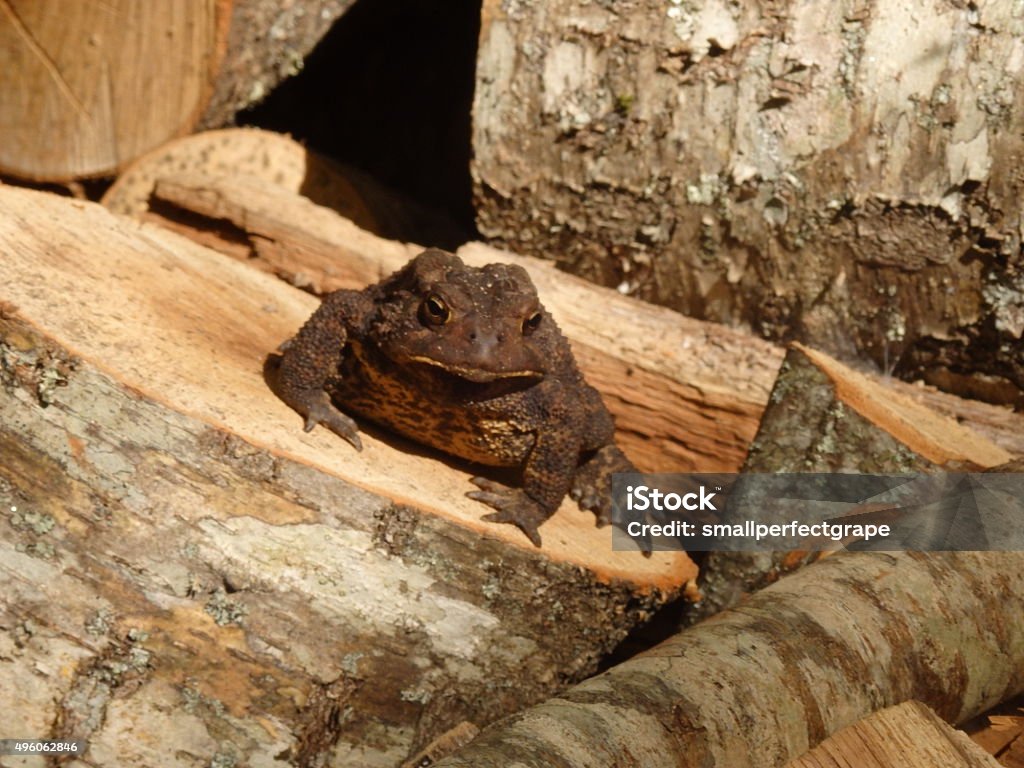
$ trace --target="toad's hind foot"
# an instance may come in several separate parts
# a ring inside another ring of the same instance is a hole
[[[576,470],[570,491],[571,496],[583,510],[591,511],[595,514],[598,527],[603,527],[613,522],[612,487],[612,474],[617,473],[632,473],[637,471],[622,451],[612,443],[599,449]]]

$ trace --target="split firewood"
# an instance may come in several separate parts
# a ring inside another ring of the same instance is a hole
[[[1024,554],[1016,552],[893,553],[842,553],[812,565],[750,596],[738,609],[724,611],[610,671],[484,732],[474,743],[441,765],[451,768],[511,762],[524,753],[545,764],[580,766],[632,761],[648,766],[780,766],[843,727],[879,708],[913,698],[929,704],[946,721],[960,723],[1024,690],[1024,658],[1006,659],[1024,647]],[[819,453],[840,464],[822,465],[822,470],[848,468],[862,456],[872,471],[898,469],[921,469],[952,460],[976,468],[1006,459],[999,449],[897,397],[882,396],[868,381],[809,349],[791,351],[757,441],[764,462],[775,453],[802,470]],[[743,554],[712,555],[703,569],[711,574],[701,585],[706,600],[720,596],[712,587],[749,574],[727,566],[742,562]],[[992,469],[1024,472],[1024,464],[1016,460]],[[750,590],[768,581],[763,570]]]
[[[976,471],[1004,465],[1014,457],[1005,449],[954,420],[936,413],[900,392],[847,367],[818,351],[795,344],[787,355],[743,470],[750,472],[842,472],[875,473],[927,471],[931,470]],[[712,552],[702,564],[701,591],[704,599],[689,619],[697,620],[738,602],[744,596],[818,557],[822,553],[788,552]]]
[[[738,467],[756,428],[756,417],[765,402],[780,357],[776,348],[733,330],[690,321],[666,309],[653,307],[567,275],[538,260],[519,257],[474,243],[457,251],[466,263],[478,266],[491,262],[517,263],[527,268],[544,302],[573,344],[574,352],[589,381],[601,391],[616,417],[623,447],[638,465],[650,470],[678,470],[703,466],[727,469]],[[256,258],[247,260],[320,294],[338,288],[360,288],[399,268],[421,248],[375,237],[334,213],[290,192],[243,176],[212,178],[193,174],[157,180],[154,198],[206,217],[213,231],[235,232],[219,238],[249,241]],[[168,219],[167,225],[209,243],[201,221],[184,226]]]
[[[1002,765],[1017,768],[1024,764],[1024,697],[1017,697],[1001,704],[988,712],[963,725],[962,728],[976,744],[995,757]]]
[[[257,179],[264,185],[275,185],[307,197],[337,211],[363,228],[374,231],[378,224],[358,191],[345,176],[340,166],[310,150],[285,135],[253,128],[229,128],[190,135],[164,144],[139,158],[121,173],[103,197],[102,204],[112,211],[125,215],[139,216],[147,211],[157,178],[201,170],[212,176],[242,174]]]
[[[1003,768],[1024,768],[1024,740],[1017,739],[1000,757],[998,761]]]
[[[908,701],[872,714],[841,730],[804,755],[789,763],[786,768],[846,768],[853,765],[865,768],[1000,768],[999,762],[964,734],[948,725],[927,706],[917,701]]]
[[[144,216],[152,206],[161,212],[153,215],[162,222],[175,221],[178,226],[188,227],[188,212],[170,210],[152,197],[157,180],[197,172],[216,177],[243,175],[263,187],[278,187],[334,210],[363,229],[388,239],[411,240],[415,235],[427,238],[426,244],[447,247],[460,240],[457,227],[437,211],[427,211],[422,206],[377,182],[364,172],[324,157],[282,134],[251,128],[229,128],[190,135],[164,144],[139,158],[121,173],[100,202],[111,210],[123,215]],[[246,255],[248,246],[229,237],[219,237],[217,232],[208,231],[209,241],[219,250]]]
[[[1010,462],[1012,454],[987,439],[898,392],[894,392],[821,352],[796,344],[787,356],[771,402],[748,457],[747,468],[752,471],[909,471],[938,466],[976,472]]]
[[[189,763],[398,765],[464,721],[480,727],[587,676],[627,632],[694,578],[694,566],[680,553],[613,552],[610,533],[569,501],[542,527],[544,548],[536,549],[515,528],[481,521],[488,508],[465,497],[471,474],[467,468],[378,432],[364,433],[362,453],[322,428],[306,435],[298,416],[272,394],[263,377],[266,357],[316,309],[316,298],[161,228],[114,215],[98,205],[0,186],[0,541],[0,696],[11,735],[88,741],[88,761],[106,765]]]

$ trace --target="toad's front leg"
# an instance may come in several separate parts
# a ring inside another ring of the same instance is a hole
[[[579,442],[568,427],[539,431],[523,469],[523,488],[511,488],[483,477],[476,477],[471,480],[481,490],[468,492],[468,496],[495,508],[497,512],[485,515],[483,519],[492,522],[513,524],[520,528],[535,546],[541,547],[541,538],[538,528],[556,511],[569,489],[579,457]]]
[[[331,380],[337,377],[348,337],[348,325],[358,315],[364,300],[361,293],[350,291],[336,291],[328,296],[295,337],[281,346],[282,358],[277,377],[277,394],[305,419],[305,431],[311,431],[317,424],[322,424],[350,443],[358,450],[362,448],[356,423],[335,407],[327,390]]]

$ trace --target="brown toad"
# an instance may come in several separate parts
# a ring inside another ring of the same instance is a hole
[[[430,248],[386,279],[361,291],[341,290],[331,293],[294,338],[284,345],[277,385],[279,395],[306,420],[306,431],[321,423],[361,450],[356,424],[346,413],[364,417],[415,441],[482,465],[522,468],[522,488],[511,488],[481,476],[471,480],[479,489],[467,495],[498,510],[483,519],[517,525],[537,547],[542,542],[537,527],[550,517],[570,490],[582,508],[595,511],[599,526],[608,523],[611,515],[610,473],[635,470],[613,442],[613,422],[597,391],[584,382],[566,340],[540,302],[529,276],[521,267],[501,264],[472,268],[450,253]]]

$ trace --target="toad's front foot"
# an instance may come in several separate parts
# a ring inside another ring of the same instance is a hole
[[[335,407],[326,391],[319,390],[304,399],[303,406],[299,413],[305,412],[306,416],[304,429],[307,433],[320,423],[353,445],[357,450],[361,451],[362,447],[356,423],[349,417]]]
[[[483,477],[473,477],[472,482],[481,490],[468,492],[467,496],[495,508],[498,512],[485,515],[482,519],[489,522],[514,524],[526,535],[535,546],[541,547],[541,537],[537,528],[551,516],[551,512],[546,511],[521,489],[513,489]]]

